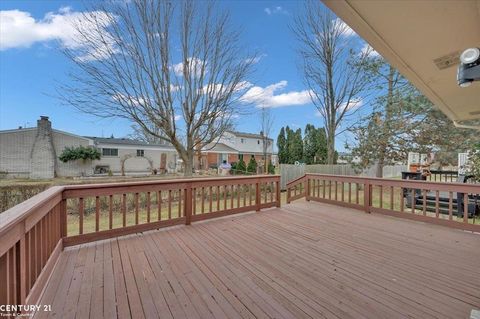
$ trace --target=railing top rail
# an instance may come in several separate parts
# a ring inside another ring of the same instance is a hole
[[[410,185],[411,187],[424,188],[430,188],[430,187],[434,189],[439,188],[447,188],[452,191],[467,192],[470,190],[474,190],[480,192],[480,184],[458,183],[454,182],[450,182],[446,183],[441,181],[428,181],[422,180],[381,178],[374,177],[354,176],[349,176],[326,174],[307,173],[305,176],[316,176],[334,180],[342,181],[356,181],[363,182],[367,181],[372,184],[379,185],[390,185],[395,186]]]
[[[280,178],[280,175],[253,175],[251,176],[234,176],[218,177],[196,178],[187,178],[169,179],[146,181],[125,182],[107,183],[89,184],[67,185],[64,186],[64,190],[94,189],[123,187],[156,185],[171,184],[195,183],[202,182],[221,181],[248,180],[276,178]]]
[[[307,173],[307,174],[306,174],[290,181],[286,184],[287,187],[292,185],[292,184],[301,180],[305,178],[307,175],[308,174],[309,175],[311,175]]]
[[[2,213],[0,213],[0,238],[7,231],[12,227],[24,220],[29,216],[34,213],[54,199],[59,202],[61,201],[61,195],[64,189],[64,186],[53,186],[46,190],[9,209]]]

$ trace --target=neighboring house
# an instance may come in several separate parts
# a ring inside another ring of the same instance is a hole
[[[101,159],[98,161],[94,161],[96,173],[101,173],[109,170],[116,174],[121,174],[125,171],[125,174],[150,173],[154,168],[160,173],[175,171],[176,167],[177,154],[175,149],[170,145],[165,143],[161,144],[151,144],[136,140],[124,138],[114,138],[86,137],[94,142],[95,147],[99,149],[101,153]]]
[[[207,169],[212,167],[216,167],[225,160],[230,163],[238,162],[240,158],[247,164],[252,156],[254,156],[259,166],[263,166],[264,162],[264,147],[263,149],[264,138],[262,134],[257,134],[229,131],[218,139],[217,143],[213,143],[203,148],[200,154],[197,154],[195,164],[198,169]],[[267,161],[271,160],[273,149],[273,139],[268,138],[267,143],[266,151],[267,155]]]
[[[171,145],[153,145],[138,141],[127,139],[84,137],[53,129],[48,117],[41,116],[35,128],[22,128],[0,131],[0,173],[10,178],[22,178],[45,179],[61,176],[65,177],[72,176],[90,176],[101,172],[105,173],[110,171],[114,174],[121,174],[123,164],[125,174],[151,173],[153,168],[160,172],[176,170],[176,153]],[[90,146],[98,148],[102,155],[100,160],[82,162],[78,161],[64,163],[60,161],[58,157],[66,147],[77,147],[79,146]]]

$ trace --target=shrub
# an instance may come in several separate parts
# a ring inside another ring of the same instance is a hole
[[[243,174],[246,170],[246,165],[244,161],[242,160],[244,159],[240,159],[236,165],[236,168],[237,174]]]
[[[64,149],[59,157],[60,160],[65,163],[70,161],[79,160],[87,161],[88,160],[99,160],[100,158],[100,153],[98,149],[92,147],[88,147],[81,146],[77,147],[67,147]]]
[[[248,164],[247,168],[247,172],[252,173],[256,173],[257,169],[257,163],[254,157],[252,156]]]
[[[268,173],[271,174],[275,174],[275,168],[272,164],[271,160],[269,160],[268,165]]]

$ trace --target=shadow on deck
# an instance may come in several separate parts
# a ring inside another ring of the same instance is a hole
[[[189,226],[178,226],[66,248],[61,254],[39,304],[51,306],[52,312],[37,312],[36,318],[50,317],[63,318],[327,318],[468,318],[472,309],[480,309],[480,235],[431,224],[374,214],[365,214],[356,210],[327,204],[298,201],[283,207],[195,223]]]

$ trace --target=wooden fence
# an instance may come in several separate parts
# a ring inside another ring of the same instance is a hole
[[[338,164],[332,165],[322,164],[304,165],[280,164],[279,168],[280,172],[281,180],[280,184],[281,190],[286,190],[286,184],[291,181],[296,179],[308,173],[319,174],[326,174],[346,176],[360,176],[375,177],[376,173],[376,167],[372,166],[371,168],[358,172],[349,164]],[[384,166],[383,171],[383,178],[389,178],[401,176],[401,172],[407,170],[407,165],[392,165],[390,166]]]
[[[271,207],[280,207],[280,176],[275,175],[235,177],[184,179],[85,185],[55,186],[0,214],[0,305],[15,305],[36,304],[59,256],[65,246],[83,243],[175,225],[185,224],[206,219]]]
[[[287,203],[300,198],[305,197],[308,201],[312,200],[371,212],[443,225],[460,229],[480,232],[480,228],[477,207],[476,198],[480,193],[480,184],[468,184],[391,179],[350,176],[341,176],[317,174],[307,174],[287,184]]]

